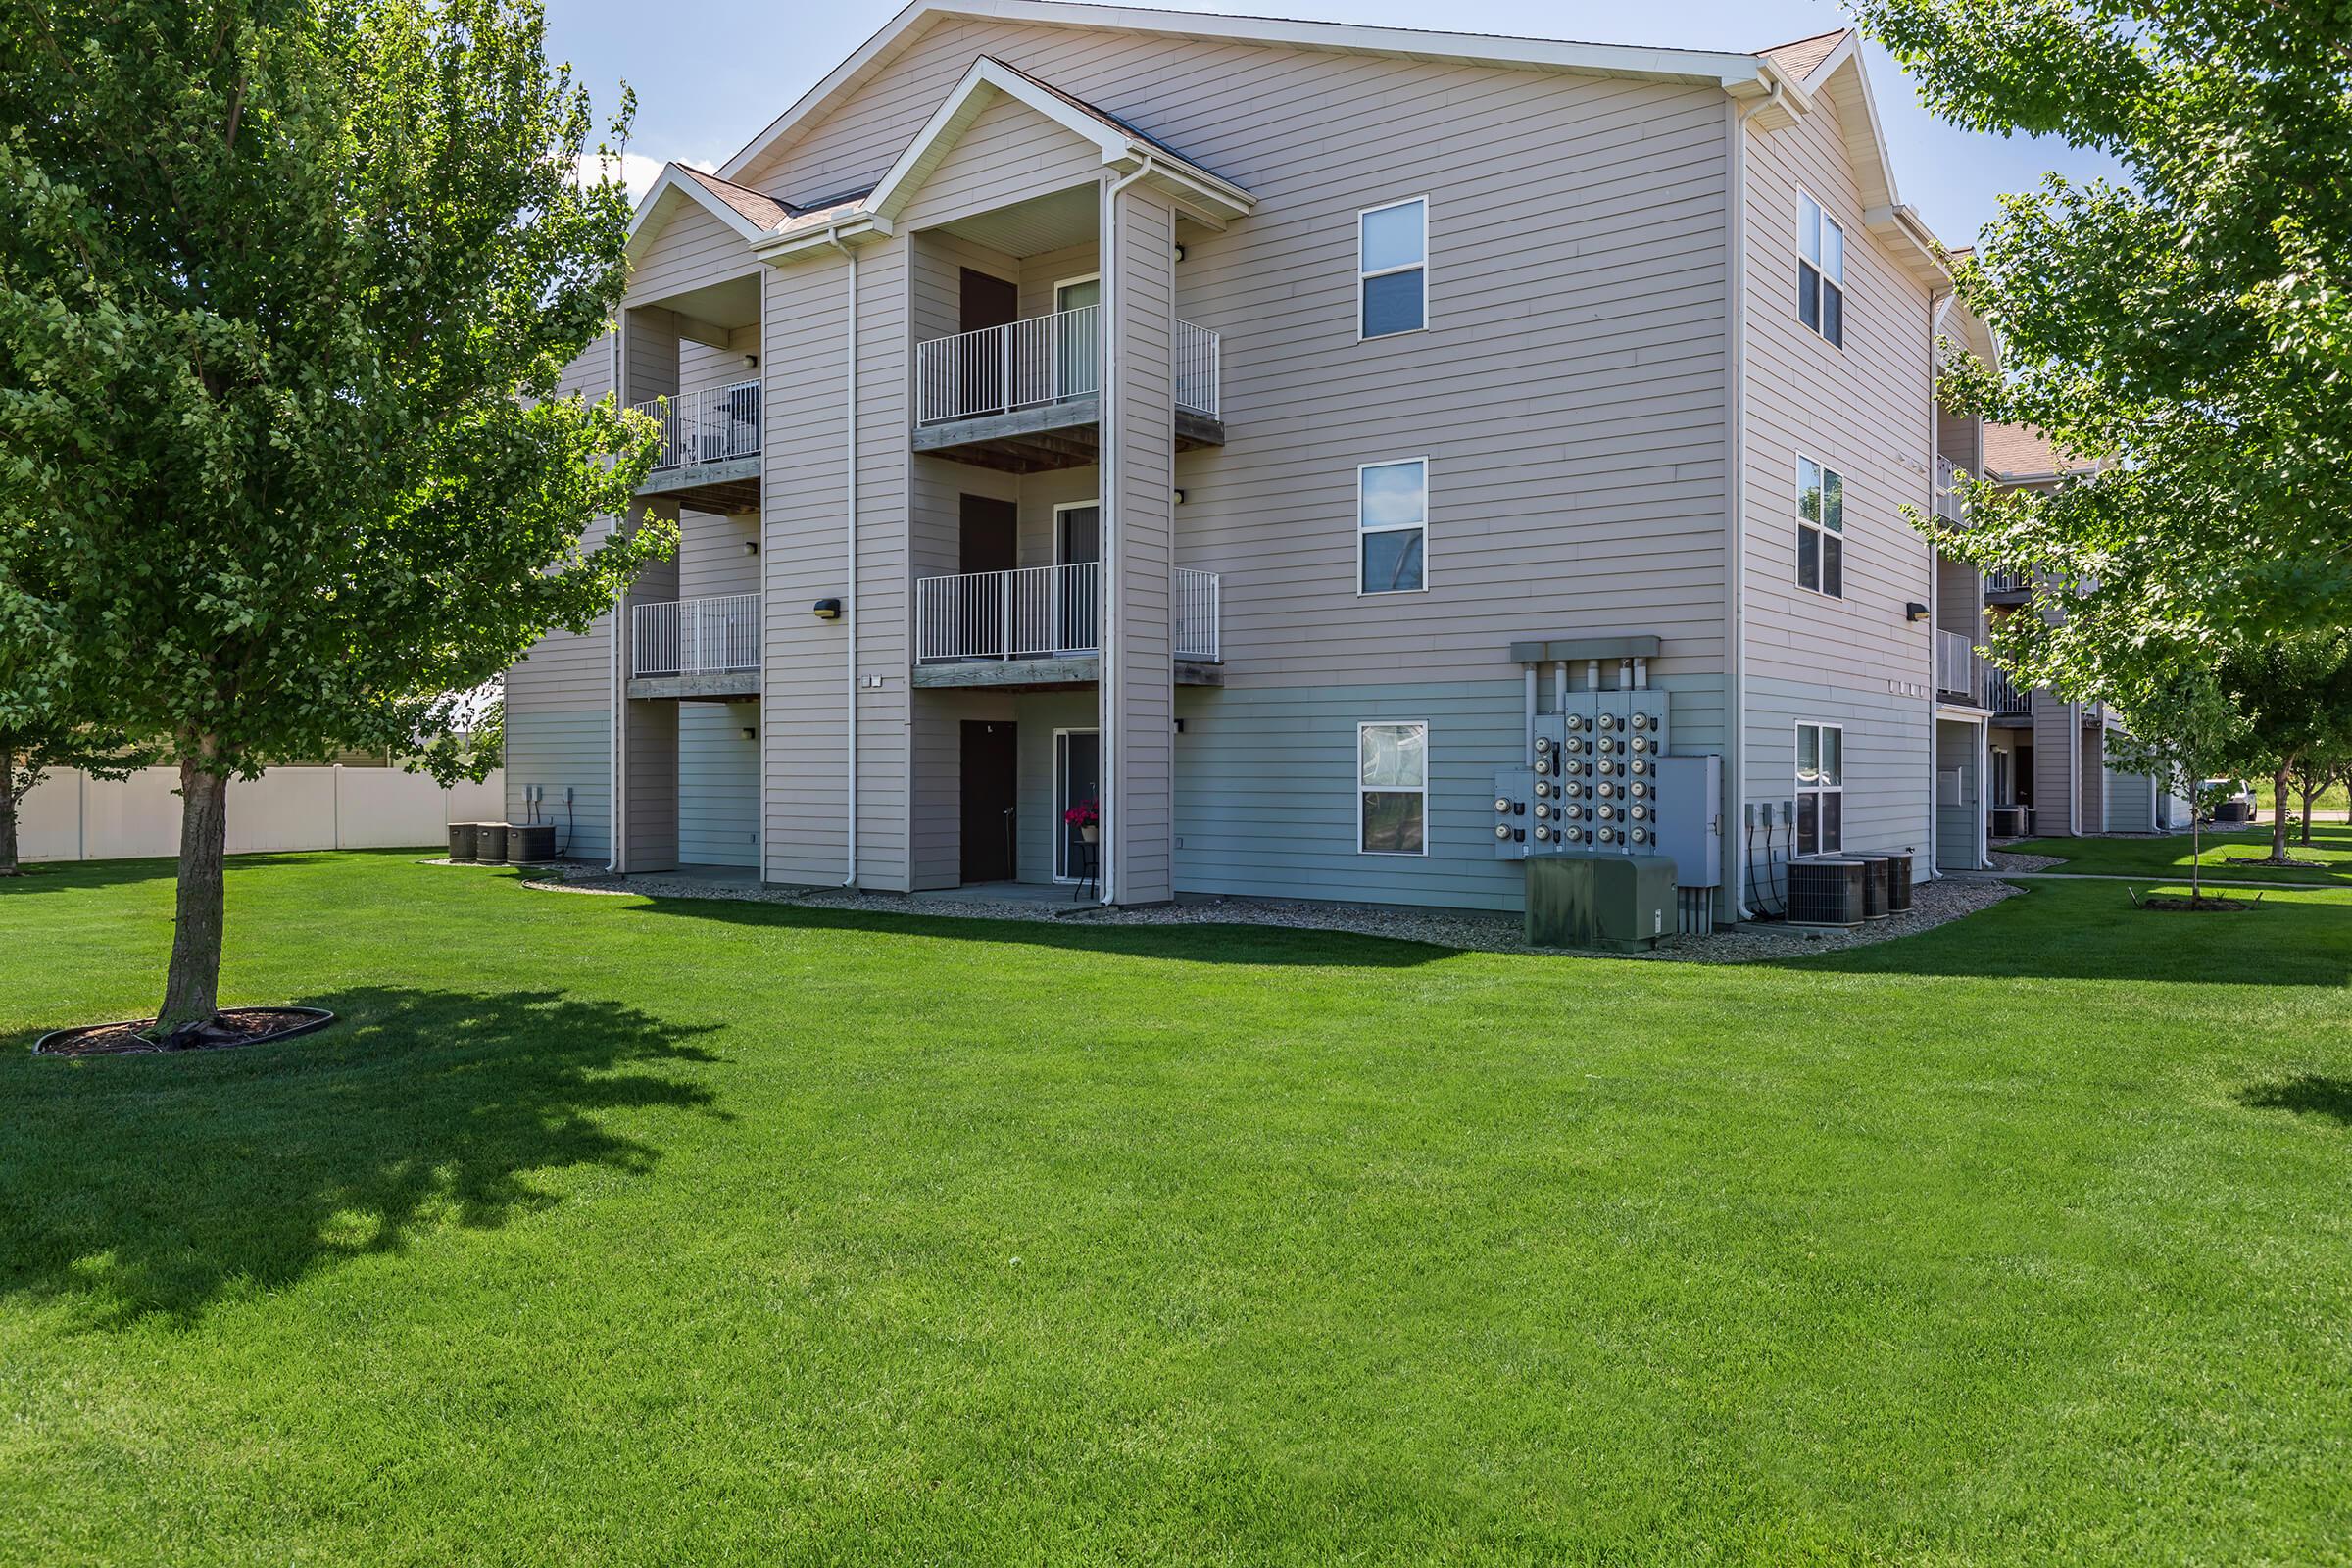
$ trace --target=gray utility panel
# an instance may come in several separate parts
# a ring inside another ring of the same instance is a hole
[[[1621,687],[1563,692],[1557,710],[1534,714],[1528,766],[1498,771],[1494,780],[1494,847],[1498,858],[1518,859],[1558,855],[1657,854],[1662,808],[1697,809],[1700,802],[1669,803],[1662,792],[1660,765],[1670,743],[1668,693],[1659,689]],[[1703,808],[1717,809],[1711,797]]]

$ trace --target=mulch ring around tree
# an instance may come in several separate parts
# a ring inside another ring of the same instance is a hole
[[[2252,909],[2260,901],[2259,896],[2251,902],[2215,895],[2205,895],[2193,899],[2183,895],[2149,895],[2144,897],[2132,894],[2134,906],[2142,910],[2178,912],[2231,912]]]
[[[42,1036],[32,1048],[35,1054],[74,1057],[101,1055],[161,1054],[234,1048],[290,1038],[319,1030],[334,1021],[335,1014],[324,1009],[292,1005],[226,1008],[191,1038],[169,1047],[142,1034],[155,1022],[152,1018],[64,1028]]]

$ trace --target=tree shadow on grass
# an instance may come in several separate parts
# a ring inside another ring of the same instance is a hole
[[[738,899],[646,895],[648,902],[631,907],[631,914],[758,927],[781,927],[1051,948],[1078,954],[1153,958],[1173,961],[1281,967],[1409,968],[1452,957],[1458,950],[1408,939],[1343,931],[1218,920],[1208,909],[1200,919],[1161,924],[1119,924],[1086,918],[1002,919],[942,912],[910,898],[903,912]]]
[[[2288,1080],[2248,1087],[2236,1096],[2240,1103],[2250,1108],[2281,1110],[2303,1115],[2324,1116],[2352,1127],[2352,1080],[2306,1074]]]
[[[329,1031],[281,1043],[201,1054],[9,1063],[0,1085],[12,1107],[0,1132],[0,1297],[74,1300],[89,1322],[113,1329],[158,1315],[190,1322],[224,1293],[274,1290],[355,1257],[403,1252],[417,1232],[447,1226],[493,1228],[560,1201],[534,1177],[586,1165],[642,1175],[661,1157],[652,1136],[666,1112],[722,1115],[691,1069],[718,1059],[691,1041],[708,1027],[680,1027],[622,1004],[543,993],[475,994],[369,987],[304,999],[339,1014]]]
[[[28,862],[20,876],[0,877],[0,900],[14,894],[53,893],[172,880],[177,875],[177,861],[170,857],[81,861],[57,860]],[[341,857],[384,852],[347,851],[298,851],[238,854],[225,857],[225,868],[233,876],[260,870],[288,869],[322,864]],[[420,851],[394,852],[415,858]]]

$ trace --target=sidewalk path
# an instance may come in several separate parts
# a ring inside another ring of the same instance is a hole
[[[2111,873],[2072,873],[2045,871],[1949,871],[1940,875],[1954,880],[2016,881],[2046,880],[2092,880],[2132,883],[2147,886],[2186,886],[2190,880],[2189,875],[2145,875]],[[2224,888],[2287,891],[2352,891],[2352,882],[2277,882],[2248,880],[2233,876],[2207,876],[2203,880],[2207,889]]]

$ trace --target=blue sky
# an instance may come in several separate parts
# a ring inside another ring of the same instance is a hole
[[[552,55],[574,65],[604,107],[624,78],[638,91],[639,113],[632,148],[632,173],[669,159],[710,165],[722,162],[898,11],[901,0],[700,0],[648,12],[639,0],[548,0]],[[1901,192],[1948,243],[1963,243],[1996,213],[1998,194],[2032,188],[2050,170],[2081,177],[2105,172],[2105,163],[2062,144],[1965,132],[1929,118],[1889,58],[1874,48],[1870,68]],[[1437,15],[1452,29],[1616,43],[1750,50],[1841,26],[1847,20],[1838,6],[1806,0],[1666,0],[1642,8],[1548,4],[1528,0],[1452,0]],[[1399,0],[1157,0],[1161,9],[1243,12],[1400,26],[1430,26],[1432,8]]]

